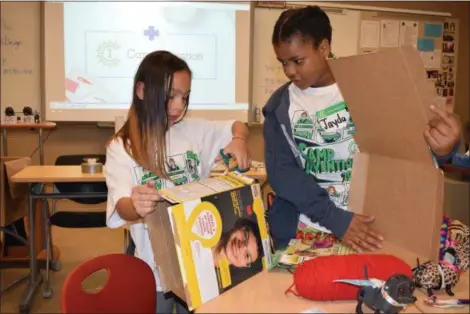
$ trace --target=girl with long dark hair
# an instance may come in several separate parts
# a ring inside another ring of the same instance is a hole
[[[184,119],[188,107],[191,84],[191,71],[185,61],[167,51],[156,51],[149,54],[142,60],[134,79],[133,98],[126,122],[108,144],[105,175],[108,188],[107,225],[112,228],[117,228],[130,223],[130,232],[136,247],[136,256],[144,260],[153,268],[157,284],[157,313],[172,313],[176,302],[177,313],[187,312],[186,308],[174,299],[164,297],[147,229],[142,219],[155,209],[156,202],[161,201],[158,189],[187,183],[208,177],[221,149],[233,156],[241,169],[247,169],[251,163],[246,144],[248,134],[248,130],[244,123],[237,121],[227,121],[217,122],[202,120]]]

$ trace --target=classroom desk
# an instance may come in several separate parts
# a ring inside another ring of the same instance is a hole
[[[8,131],[23,130],[28,130],[30,129],[38,131],[38,141],[39,163],[44,165],[44,152],[43,145],[44,141],[43,136],[43,130],[48,130],[51,132],[57,125],[53,122],[49,122],[45,121],[40,123],[17,123],[11,124],[0,122],[0,128],[3,140],[2,143],[2,157],[8,157]],[[28,258],[23,250],[23,247],[8,247],[9,254],[3,257],[0,261],[1,267],[10,268],[22,268],[26,266],[25,262],[27,262]],[[24,278],[21,278],[5,288],[3,291],[5,291],[17,283],[19,283]],[[42,212],[45,208],[39,208],[41,204],[36,211]],[[38,228],[38,234],[35,236],[40,236],[40,228]],[[42,221],[38,221],[38,225],[42,225]],[[42,252],[38,254],[42,256]],[[42,206],[46,206],[43,203]]]
[[[29,313],[34,296],[36,292],[43,280],[38,268],[38,263],[34,245],[35,241],[35,219],[34,200],[81,198],[106,198],[108,193],[99,193],[95,192],[85,193],[45,193],[42,185],[46,183],[65,182],[101,182],[105,181],[104,173],[94,174],[82,174],[80,166],[40,166],[29,166],[11,177],[11,181],[17,183],[28,183],[29,187],[29,233],[30,237],[29,242],[29,263],[30,267],[29,284],[21,299],[19,307],[20,313]],[[49,298],[53,295],[49,283],[49,278],[46,278],[43,290],[43,298]]]
[[[275,270],[271,272],[265,271],[240,284],[217,298],[212,300],[196,309],[195,313],[299,313],[312,308],[317,308],[329,313],[355,313],[355,309],[357,302],[353,301],[319,302],[310,301],[296,296],[292,294],[285,295],[285,291],[290,287],[293,282],[293,275],[288,272]],[[416,303],[404,309],[401,313],[444,313],[468,313],[468,307],[452,311],[429,307],[423,301],[427,296],[420,290],[416,290],[415,295],[418,299]],[[402,249],[390,243],[384,243],[384,249],[377,253],[393,254],[401,258],[412,267],[416,266],[416,255]],[[453,290],[457,297],[468,298],[469,288],[469,271],[463,274],[459,283]],[[441,291],[435,293],[440,296],[445,297],[445,292]],[[365,313],[369,312],[365,305],[363,307]]]

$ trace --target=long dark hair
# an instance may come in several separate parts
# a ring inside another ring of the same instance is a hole
[[[117,133],[114,138],[119,137],[122,139],[127,153],[133,157],[137,163],[161,178],[169,178],[165,169],[166,151],[166,133],[168,129],[168,107],[172,85],[173,76],[175,72],[186,71],[191,75],[191,70],[185,61],[173,54],[167,51],[155,51],[145,56],[139,66],[135,75],[133,89],[133,97],[127,120],[123,126]],[[139,85],[143,83],[143,99],[140,99],[137,94]],[[186,113],[189,99],[187,99],[184,115]]]

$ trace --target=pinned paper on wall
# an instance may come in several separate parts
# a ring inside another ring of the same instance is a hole
[[[403,46],[412,46],[416,48],[417,44],[418,32],[418,27],[419,23],[416,21],[401,21],[400,24],[400,45]]]
[[[428,23],[424,24],[424,36],[431,37],[441,37],[442,35],[442,24],[433,24]]]
[[[377,21],[362,21],[361,24],[361,34],[360,47],[363,48],[377,48],[379,47],[380,35],[380,23]]]
[[[395,20],[382,20],[381,22],[381,26],[380,43],[381,47],[398,47],[399,45],[399,21]]]
[[[417,50],[427,52],[434,51],[435,47],[435,44],[434,39],[424,38],[418,38],[417,45]]]
[[[427,69],[439,69],[441,64],[441,59],[442,51],[440,50],[436,50],[432,51],[422,51],[420,52],[422,60],[423,60],[424,66]]]

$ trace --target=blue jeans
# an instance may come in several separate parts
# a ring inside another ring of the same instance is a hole
[[[159,291],[157,291],[157,306],[156,313],[160,314],[161,313],[167,314],[171,313],[184,314],[189,313],[189,312],[186,306],[178,300],[179,299],[174,298],[170,295],[165,296],[163,292]],[[176,306],[176,312],[175,310],[174,312],[175,308]]]

